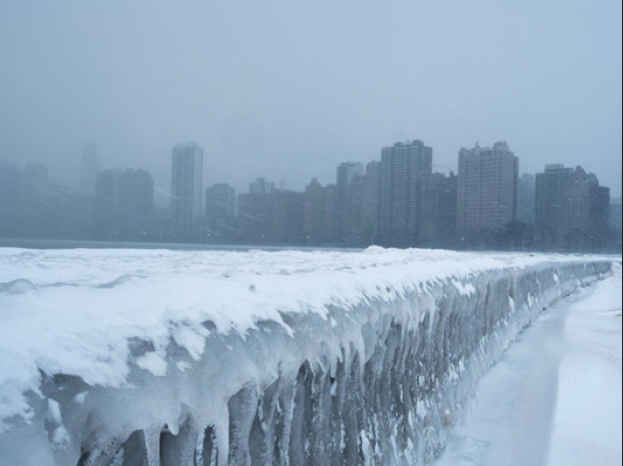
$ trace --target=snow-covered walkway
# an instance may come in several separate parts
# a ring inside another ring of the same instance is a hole
[[[617,466],[622,464],[622,385],[621,266],[617,265],[613,276],[573,295],[543,313],[536,323],[528,328],[481,381],[477,394],[467,407],[464,421],[456,428],[444,454],[435,462],[434,466]]]

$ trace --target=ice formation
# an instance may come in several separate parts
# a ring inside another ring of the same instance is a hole
[[[76,466],[359,465],[424,465],[438,454],[479,378],[543,308],[610,271],[612,262],[603,258],[544,255],[477,254],[416,250],[387,250],[374,247],[361,252],[317,251],[224,251],[90,250],[44,251],[0,249],[0,465]]]

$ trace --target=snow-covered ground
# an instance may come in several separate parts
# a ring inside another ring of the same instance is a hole
[[[621,266],[616,264],[614,276],[583,289],[544,312],[539,318],[500,359],[481,381],[476,397],[468,405],[463,423],[456,428],[448,443],[446,451],[433,466],[619,466],[622,461],[622,397]]]
[[[317,313],[326,318],[329,307],[348,308],[371,299],[396,300],[418,287],[423,290],[431,284],[452,278],[460,294],[473,293],[473,287],[467,280],[485,271],[518,269],[553,261],[562,263],[582,260],[576,257],[507,254],[487,255],[441,251],[384,249],[372,247],[362,253],[331,251],[289,251],[265,252],[76,249],[72,250],[31,250],[0,248],[0,306],[2,313],[0,332],[0,430],[9,416],[30,414],[22,394],[29,390],[38,393],[41,372],[48,374],[62,373],[80,376],[88,384],[104,386],[122,386],[126,381],[130,361],[159,377],[167,373],[166,348],[172,340],[197,360],[204,349],[204,341],[212,332],[201,324],[210,319],[218,333],[238,332],[243,335],[259,321],[273,320],[286,327],[282,319],[283,313]],[[153,349],[133,360],[128,349],[128,340],[150,341]]]
[[[68,466],[76,463],[103,466],[123,464],[178,465],[183,457],[186,464],[210,465],[217,456],[232,465],[250,464],[251,458],[269,464],[421,465],[434,458],[446,443],[446,439],[485,370],[545,308],[582,286],[609,275],[613,260],[587,256],[458,253],[448,251],[396,250],[373,247],[361,252],[317,251],[25,250],[0,249],[0,465]],[[556,360],[543,359],[543,364],[525,365],[534,384],[526,384],[518,422],[530,422],[532,410],[554,418]],[[545,443],[552,424],[519,430],[536,455],[549,451]],[[511,424],[506,438],[515,441]],[[538,464],[531,457],[519,464]]]

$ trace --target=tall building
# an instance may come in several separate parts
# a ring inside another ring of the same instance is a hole
[[[304,225],[304,193],[278,189],[274,191],[272,195],[273,201],[273,209],[271,223],[272,244],[283,245],[300,245],[305,244]]]
[[[288,245],[300,245],[305,243],[304,226],[305,194],[286,190],[275,189],[273,182],[267,182],[261,177],[255,182],[250,183],[250,192],[238,195],[238,223],[242,238],[247,244]]]
[[[95,235],[102,238],[123,240],[128,239],[140,239],[146,237],[149,233],[153,224],[154,192],[154,180],[147,170],[119,169],[102,171],[98,173],[96,188],[95,213]]]
[[[201,234],[200,225],[202,198],[203,150],[194,143],[181,144],[174,147],[172,157],[172,186],[171,191],[172,199],[171,206],[173,225],[173,232],[177,240],[190,240],[196,238]]]
[[[609,217],[609,227],[613,230],[617,231],[621,234],[622,228],[622,205],[621,198],[611,198],[610,202]]]
[[[228,240],[233,238],[235,232],[236,208],[236,199],[235,188],[225,183],[220,183],[206,189],[206,223],[207,233],[214,240]]]
[[[274,244],[273,225],[273,219],[275,200],[273,194],[275,190],[273,182],[268,182],[263,178],[258,178],[255,182],[251,182],[249,188],[249,193],[241,193],[238,197],[238,225],[240,229],[243,241],[249,244]]]
[[[96,184],[97,174],[99,170],[99,153],[97,144],[92,141],[85,143],[81,161],[81,166],[80,193],[86,195],[94,195],[96,190]]]
[[[22,221],[24,213],[24,201],[23,188],[24,182],[22,172],[16,168],[11,166],[0,166],[0,237],[16,238],[21,236],[22,232]]]
[[[562,229],[563,210],[566,187],[574,169],[565,167],[561,164],[551,164],[546,166],[544,172],[536,174],[535,207],[535,223],[541,244],[545,247],[556,247],[560,242],[560,236]]]
[[[362,190],[363,165],[358,162],[344,162],[339,165],[337,169],[336,186],[336,235],[337,243],[346,246],[351,245],[352,239],[357,235],[356,231],[360,228],[360,224],[359,214],[362,208],[354,203],[360,203],[363,195]]]
[[[588,173],[581,167],[567,168],[560,164],[546,166],[544,172],[536,174],[536,226],[540,247],[547,248],[578,250],[599,249],[608,228],[609,204],[609,188],[600,186],[597,178],[593,173]]]
[[[596,229],[603,230],[607,229],[609,208],[609,188],[601,187],[597,178],[594,174],[585,172],[581,167],[577,167],[571,174],[566,186],[563,205],[562,228],[565,233],[574,230],[587,231]]]
[[[457,204],[457,227],[461,233],[484,233],[498,228],[502,228],[516,219],[517,206],[518,172],[518,158],[510,149],[506,141],[494,143],[493,148],[482,148],[477,145],[472,150],[462,148],[459,153],[459,162]]]
[[[313,245],[322,245],[327,246],[335,244],[335,209],[336,189],[335,185],[323,186],[314,178],[306,187],[304,195],[304,232],[306,244]]]
[[[532,174],[528,174],[524,173],[518,180],[518,199],[517,220],[527,224],[534,225],[536,217],[536,189],[535,176]]]
[[[622,208],[621,197],[617,198],[611,198],[609,212],[609,244],[607,248],[608,252],[621,252],[622,248]]]
[[[381,162],[375,161],[367,163],[364,182],[363,217],[363,222],[361,235],[367,245],[374,244],[378,241],[379,207],[380,195],[380,184]]]
[[[256,181],[250,183],[249,194],[272,194],[275,189],[275,183],[266,181],[264,177],[258,177]]]
[[[422,178],[421,196],[422,200],[420,219],[420,228],[419,232],[421,245],[428,247],[453,247],[456,236],[457,196],[458,177],[451,172],[449,176],[439,173],[434,173]]]
[[[47,166],[39,164],[28,164],[23,171],[13,167],[0,165],[0,237],[19,238],[88,239],[92,237],[94,204],[95,196],[75,193],[49,182]]]
[[[421,180],[423,176],[430,175],[432,170],[432,148],[425,146],[422,141],[417,140],[404,143],[399,142],[390,147],[383,148],[381,154],[380,184],[379,193],[379,241],[382,245],[397,246],[412,246],[418,244],[418,237],[421,197],[420,192]]]
[[[44,237],[49,230],[52,217],[49,215],[47,197],[51,190],[48,178],[48,167],[39,163],[30,163],[25,166],[23,177],[23,192],[22,196],[23,204],[23,226],[24,234],[30,237]]]

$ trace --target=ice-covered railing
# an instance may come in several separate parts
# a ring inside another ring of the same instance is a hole
[[[369,249],[363,252],[219,252],[107,250],[37,251],[0,248],[0,465],[168,466],[173,465],[423,465],[437,454],[481,375],[543,308],[611,270],[610,261],[588,257],[521,255],[481,255],[438,251]]]

